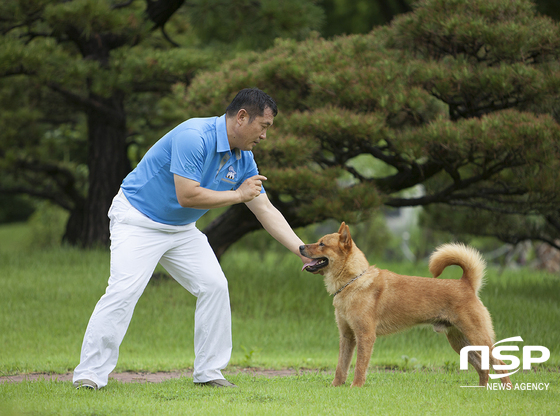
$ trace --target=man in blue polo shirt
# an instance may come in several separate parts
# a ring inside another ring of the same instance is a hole
[[[125,179],[109,211],[111,239],[111,265],[108,286],[95,308],[85,333],[79,364],[74,371],[74,387],[96,389],[107,385],[109,374],[117,364],[119,348],[131,320],[134,308],[145,288],[158,262],[186,289],[197,297],[195,316],[195,357],[193,379],[198,384],[219,387],[236,387],[224,378],[221,371],[229,362],[232,347],[231,318],[227,281],[205,235],[196,228],[195,223],[208,209],[244,202],[271,235],[305,262],[298,248],[303,244],[280,213],[270,202],[261,184],[267,179],[259,174],[251,149],[263,140],[277,113],[277,107],[273,99],[257,88],[240,90],[222,117],[188,119],[162,137],[146,154],[139,164]]]

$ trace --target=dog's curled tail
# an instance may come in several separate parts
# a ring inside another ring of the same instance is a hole
[[[463,269],[463,275],[461,279],[467,281],[477,294],[484,283],[484,279],[486,263],[481,254],[475,249],[460,243],[452,243],[439,246],[432,254],[429,263],[429,269],[434,277],[440,276],[444,269],[451,265],[457,265]]]

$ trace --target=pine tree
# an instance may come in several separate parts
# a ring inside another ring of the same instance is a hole
[[[365,35],[344,36],[329,40],[316,38],[301,42],[282,40],[264,53],[246,55],[223,64],[220,70],[199,74],[184,96],[177,95],[189,116],[218,113],[238,88],[251,84],[262,88],[278,101],[280,112],[268,139],[254,151],[262,173],[268,177],[266,188],[270,198],[294,226],[302,226],[329,218],[351,222],[362,220],[379,207],[434,206],[449,218],[458,210],[477,210],[479,221],[465,223],[472,233],[495,235],[509,241],[516,238],[530,238],[553,243],[560,235],[560,130],[559,121],[560,60],[560,30],[557,23],[536,13],[534,5],[526,0],[424,0],[415,4],[414,12],[400,16],[390,24]],[[260,227],[244,206],[234,206],[205,229],[218,255],[243,234]],[[409,197],[406,191],[420,184],[425,188],[424,196]],[[511,228],[511,223],[521,224],[520,219],[532,226]]]
[[[321,24],[322,12],[312,1],[289,0],[280,3],[270,0],[255,2],[244,0],[219,1],[215,0],[148,0],[144,1],[108,0],[3,0],[0,8],[0,194],[26,194],[49,200],[71,212],[64,239],[70,243],[87,247],[108,244],[108,208],[122,180],[141,156],[144,149],[165,131],[184,118],[166,98],[172,90],[187,88],[197,70],[213,67],[221,60],[248,47],[261,48],[269,46],[276,37],[288,36],[302,39]]]

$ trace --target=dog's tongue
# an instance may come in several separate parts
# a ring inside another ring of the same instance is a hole
[[[312,261],[303,265],[302,270],[302,271],[305,270],[309,267],[316,265],[319,261],[319,259],[313,259]]]

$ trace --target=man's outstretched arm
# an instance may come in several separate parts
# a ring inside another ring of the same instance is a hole
[[[247,207],[252,211],[267,232],[289,250],[300,257],[304,263],[311,261],[300,254],[299,247],[304,244],[300,238],[294,232],[284,217],[277,208],[273,206],[264,192],[257,197],[246,203]]]

